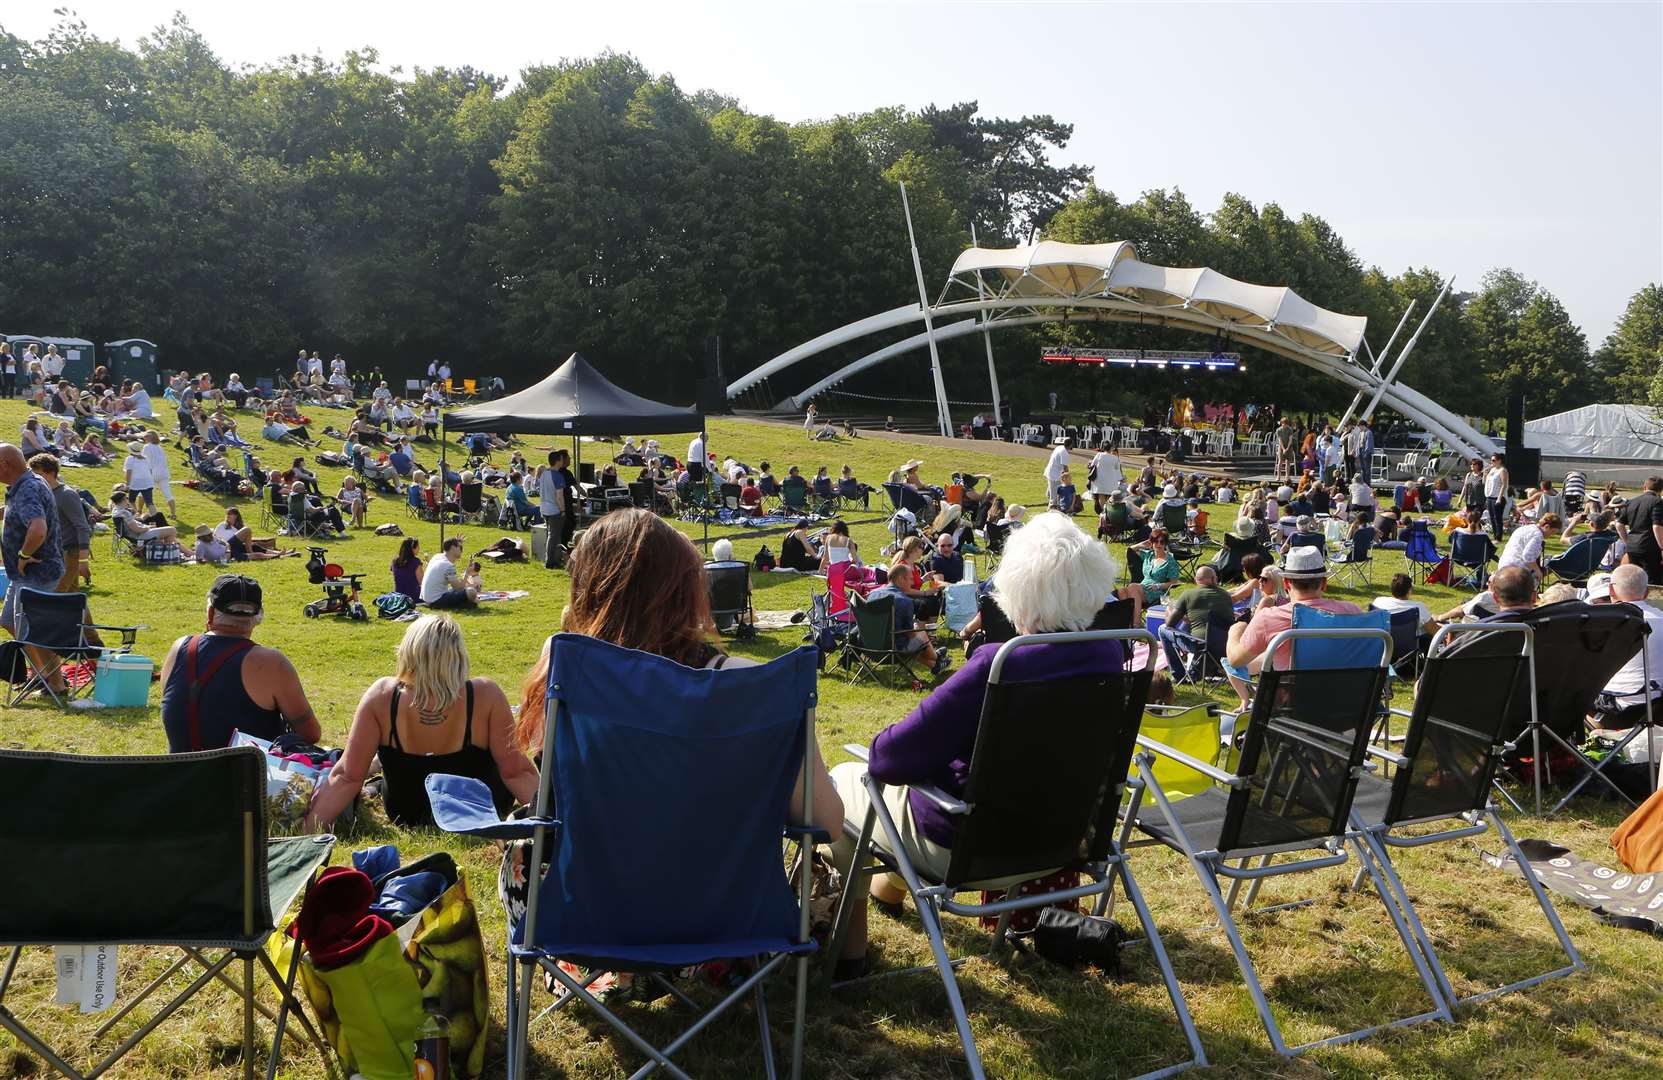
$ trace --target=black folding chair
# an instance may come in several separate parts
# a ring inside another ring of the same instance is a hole
[[[265,815],[266,766],[263,752],[247,747],[166,756],[109,758],[0,749],[0,848],[5,854],[9,879],[0,893],[0,947],[11,947],[0,981],[0,1024],[33,1053],[71,1080],[91,1080],[105,1073],[172,1014],[216,979],[235,990],[242,1004],[241,1060],[245,1079],[255,1076],[255,1012],[272,1022],[275,1030],[266,1076],[274,1077],[284,1036],[300,1041],[286,1023],[294,1014],[333,1077],[330,1055],[292,992],[301,950],[282,975],[264,950],[277,922],[333,851],[332,835],[267,839]],[[181,950],[177,960],[81,1042],[97,1042],[183,969],[201,968],[201,973],[139,1027],[82,1073],[27,1026],[35,1006],[16,1012],[4,1002],[25,947],[72,945],[158,946]],[[255,964],[269,976],[282,1001],[275,1015],[256,998]],[[226,972],[236,962],[243,968],[240,981]]]
[[[1493,780],[1510,746],[1502,737],[1513,700],[1528,694],[1533,635],[1529,627],[1514,623],[1464,623],[1442,627],[1434,638],[1411,712],[1395,711],[1409,720],[1401,753],[1371,747],[1370,754],[1387,762],[1394,772],[1389,780],[1370,774],[1361,775],[1351,813],[1363,843],[1402,907],[1418,949],[1431,969],[1448,1007],[1475,1002],[1581,970],[1586,967],[1540,883],[1490,797]],[[1477,836],[1492,827],[1514,859],[1571,963],[1554,970],[1463,998],[1455,992],[1390,856],[1390,851]],[[1482,636],[1494,636],[1489,649],[1444,649],[1458,635],[1474,642]],[[1401,827],[1454,821],[1462,824],[1432,832],[1420,830],[1409,836],[1393,835]]]
[[[459,522],[475,521],[482,522],[484,517],[484,484],[477,482],[458,485],[458,504]]]
[[[1242,884],[1252,883],[1245,907],[1252,904],[1260,883],[1268,878],[1340,865],[1348,861],[1347,844],[1359,836],[1348,820],[1386,676],[1391,644],[1389,632],[1376,629],[1288,630],[1277,634],[1267,648],[1236,771],[1231,773],[1141,735],[1136,765],[1156,804],[1126,818],[1121,838],[1125,847],[1133,826],[1187,858],[1211,901],[1273,1048],[1287,1058],[1312,1048],[1352,1041],[1391,1027],[1452,1017],[1391,893],[1369,859],[1361,860],[1414,964],[1434,1008],[1425,1012],[1290,1047],[1284,1040],[1232,915]],[[1283,671],[1274,665],[1277,650],[1298,640],[1371,638],[1381,646],[1377,665]],[[1156,754],[1189,767],[1221,784],[1173,802],[1152,770]],[[1278,854],[1308,853],[1289,862],[1272,863]],[[1220,888],[1220,878],[1231,879],[1228,900]]]
[[[1392,670],[1396,676],[1412,680],[1418,677],[1423,665],[1419,644],[1421,621],[1419,609],[1412,608],[1404,610],[1391,612],[1389,629],[1393,639]]]
[[[1451,536],[1450,559],[1452,566],[1452,585],[1468,587],[1476,591],[1483,591],[1488,585],[1488,566],[1496,557],[1494,542],[1487,533],[1477,532],[1468,533],[1456,532]],[[1458,576],[1453,575],[1455,567],[1466,572]]]
[[[1185,663],[1171,674],[1174,684],[1202,685],[1207,679],[1226,679],[1224,666],[1228,644],[1228,635],[1232,622],[1209,619],[1204,636],[1181,631],[1173,634],[1174,644]]]
[[[875,872],[899,873],[912,896],[933,956],[933,965],[904,971],[936,971],[941,978],[972,1078],[985,1076],[942,930],[943,912],[967,917],[998,916],[992,949],[1003,950],[1014,937],[1010,929],[1012,913],[1090,897],[1098,914],[1107,912],[1117,876],[1137,915],[1188,1044],[1190,1059],[1143,1075],[1143,1080],[1173,1074],[1208,1062],[1162,941],[1116,836],[1115,820],[1127,788],[1133,792],[1130,814],[1135,816],[1143,795],[1142,782],[1127,779],[1151,675],[1155,641],[1146,630],[1024,635],[1002,643],[991,665],[968,778],[962,800],[930,787],[910,787],[958,821],[947,872],[937,879],[913,864],[883,796],[884,785],[867,774],[860,778],[869,795],[869,808],[858,828],[846,820],[844,832],[856,842],[826,960],[828,977],[841,950],[854,904],[865,902],[867,879]],[[1140,670],[1023,681],[1004,678],[1004,667],[1019,649],[1076,642],[1138,640],[1149,646],[1149,662]],[[1079,870],[1088,884],[1020,895],[1020,883],[1060,869]],[[1004,898],[990,903],[960,903],[958,893],[1004,888]],[[1082,725],[1077,719],[1088,711],[1094,722]],[[865,747],[844,748],[864,759]]]
[[[1218,575],[1220,584],[1238,584],[1246,578],[1242,568],[1242,561],[1247,554],[1256,553],[1262,556],[1268,564],[1274,562],[1274,556],[1267,548],[1255,539],[1244,540],[1228,532],[1221,539],[1222,547],[1211,563]]]
[[[1634,800],[1604,771],[1634,737],[1652,731],[1654,718],[1648,706],[1646,722],[1636,726],[1597,763],[1590,762],[1578,749],[1598,695],[1621,667],[1643,647],[1648,628],[1640,612],[1628,604],[1592,605],[1574,599],[1521,612],[1503,613],[1494,621],[1526,625],[1534,632],[1529,664],[1531,693],[1514,697],[1503,736],[1517,748],[1508,758],[1515,762],[1527,736],[1536,814],[1541,815],[1543,780],[1553,781],[1548,757],[1556,745],[1568,759],[1578,764],[1585,775],[1546,813],[1555,814],[1595,778],[1632,805]],[[1510,646],[1512,641],[1483,636],[1457,642],[1450,648],[1482,652]],[[1498,784],[1503,798],[1521,813],[1524,807]],[[1647,685],[1651,680],[1648,656],[1644,669]]]
[[[18,586],[15,639],[17,644],[36,649],[50,657],[42,667],[29,657],[29,675],[25,681],[6,685],[6,707],[14,706],[29,694],[37,691],[49,697],[62,709],[74,698],[90,693],[94,680],[88,679],[79,688],[67,684],[61,693],[50,685],[68,663],[92,660],[105,653],[130,653],[142,626],[114,626],[92,623],[87,595],[79,592],[59,593]],[[88,641],[88,630],[119,634],[119,644],[95,644]]]
[[[901,644],[913,637],[928,639],[929,631],[925,629],[898,631],[894,624],[894,598],[889,596],[869,599],[851,591],[848,596],[854,624],[850,633],[845,636],[838,660],[839,667],[849,673],[852,682],[859,682],[864,678],[879,679],[879,668],[888,666],[899,667],[917,688],[920,677],[910,664],[913,653],[904,650]]]
[[[754,623],[749,565],[744,563],[710,565],[705,567],[706,579],[712,614],[716,618],[719,629],[731,629],[738,640],[751,640],[757,633]]]
[[[1329,562],[1330,577],[1337,584],[1347,579],[1357,587],[1367,587],[1372,584],[1372,572],[1373,562],[1371,552],[1376,536],[1376,530],[1371,526],[1363,526],[1352,535],[1345,550]]]

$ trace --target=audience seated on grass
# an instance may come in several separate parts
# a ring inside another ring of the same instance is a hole
[[[475,607],[477,603],[481,585],[478,562],[471,565],[466,573],[459,571],[456,564],[462,559],[463,543],[461,538],[455,535],[446,538],[441,550],[430,559],[423,574],[420,596],[422,602],[435,609]]]
[[[385,779],[384,796],[388,818],[404,827],[431,827],[433,821],[425,784],[428,775],[447,774],[477,779],[489,786],[499,814],[506,814],[516,803],[530,804],[537,794],[538,774],[515,737],[514,720],[502,688],[488,678],[470,676],[468,653],[459,626],[447,615],[426,615],[410,624],[396,651],[397,675],[375,680],[358,703],[344,753],[315,797],[307,817],[308,832],[327,828],[360,792],[374,761],[379,759]]]
[[[831,778],[841,796],[844,816],[834,854],[845,873],[854,853],[854,839],[846,833],[850,824],[858,834],[867,812],[867,789],[859,780],[866,771],[887,786],[883,796],[904,837],[910,838],[908,854],[914,864],[939,877],[947,870],[954,838],[954,821],[931,801],[910,791],[907,784],[932,785],[954,797],[963,796],[991,665],[997,649],[982,648],[903,719],[873,738],[869,763],[849,762],[834,768]],[[1105,547],[1081,531],[1066,515],[1048,511],[1010,538],[993,587],[994,597],[1020,634],[1081,630],[1089,628],[1114,590],[1117,571]],[[1116,673],[1122,669],[1124,652],[1119,641],[1037,645],[1014,653],[1006,667],[1006,679],[1031,680],[1054,674]],[[838,967],[838,979],[857,977],[866,970],[867,941],[865,904],[851,912],[850,929]],[[906,894],[902,887],[882,876],[872,880],[872,895],[877,903],[895,908]]]
[[[263,619],[263,598],[260,583],[246,576],[227,574],[217,577],[208,592],[204,633],[183,636],[173,643],[161,665],[161,718],[172,753],[225,748],[236,730],[270,741],[290,730],[311,744],[322,738],[322,728],[313,712],[294,666],[279,650],[254,644],[251,634]]]

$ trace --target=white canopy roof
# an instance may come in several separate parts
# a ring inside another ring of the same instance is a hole
[[[971,248],[960,254],[952,269],[948,289],[986,290],[998,299],[1031,299],[1036,306],[1053,306],[1087,298],[1119,300],[1153,315],[1195,314],[1217,324],[1237,325],[1280,336],[1300,349],[1331,356],[1352,357],[1361,345],[1367,318],[1333,312],[1316,306],[1288,288],[1245,283],[1206,268],[1169,268],[1139,261],[1131,243],[1122,241],[1089,245],[1046,241],[1005,249]]]
[[[1560,458],[1601,458],[1629,460],[1639,462],[1663,462],[1663,422],[1655,410],[1641,406],[1614,404],[1595,404],[1525,422],[1525,446],[1540,448],[1545,456]]]

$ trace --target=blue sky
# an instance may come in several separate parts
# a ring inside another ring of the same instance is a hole
[[[1049,113],[1076,125],[1065,159],[1092,165],[1099,184],[1128,199],[1151,187],[1181,187],[1198,208],[1211,211],[1227,191],[1327,218],[1365,262],[1393,271],[1429,264],[1471,289],[1491,266],[1512,266],[1557,294],[1597,347],[1634,291],[1663,277],[1663,3],[1419,4],[799,3],[397,3],[288,0],[278,6],[182,0],[70,0],[99,36],[131,42],[179,8],[232,63],[262,63],[284,54],[375,45],[387,64],[473,66],[510,76],[524,65],[613,49],[630,52],[690,90],[708,87],[736,97],[749,109],[792,121],[897,104],[912,106],[975,99],[991,114]],[[11,32],[36,38],[52,24],[55,0],[12,0],[0,21]]]

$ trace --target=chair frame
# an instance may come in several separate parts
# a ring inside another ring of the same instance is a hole
[[[67,708],[69,702],[92,692],[94,681],[89,679],[79,690],[67,686],[62,697],[50,687],[50,676],[62,670],[68,658],[58,651],[65,643],[44,644],[29,639],[24,610],[25,598],[30,594],[55,597],[80,597],[83,619],[88,618],[90,607],[86,595],[78,592],[60,593],[19,585],[15,613],[19,631],[15,639],[19,645],[51,654],[53,661],[46,670],[38,668],[33,657],[25,653],[29,671],[29,678],[21,684],[7,686],[4,703],[7,708],[15,706],[31,693],[39,692],[47,696],[60,708]],[[90,657],[95,650],[99,655],[125,654],[132,652],[138,631],[149,628],[143,625],[119,626],[83,622],[79,624],[78,642],[70,647],[82,659]],[[117,646],[94,646],[86,641],[87,630],[110,631],[121,634],[121,644]]]
[[[275,1027],[265,1077],[274,1080],[285,1037],[303,1045],[307,1042],[319,1053],[331,1080],[337,1076],[332,1055],[294,991],[303,949],[295,945],[286,974],[280,973],[263,946],[277,930],[256,927],[253,903],[245,911],[244,941],[180,939],[111,942],[115,945],[146,945],[180,949],[181,956],[98,1026],[87,1041],[100,1039],[181,971],[194,964],[203,971],[86,1072],[79,1071],[34,1032],[3,1002],[25,947],[41,945],[38,941],[12,937],[0,928],[0,947],[11,946],[0,977],[0,1027],[69,1080],[95,1080],[109,1071],[156,1028],[216,979],[235,993],[242,1004],[241,1061],[245,1080],[256,1077],[254,1016],[257,1012]],[[249,888],[266,870],[255,862],[255,851],[264,852],[265,823],[262,811],[245,823],[245,860],[240,874]],[[1,757],[59,760],[99,760],[163,765],[176,756],[94,758],[89,756],[35,751],[0,750]],[[282,1003],[275,1014],[255,997],[256,963],[271,981]],[[332,835],[311,837],[321,848],[311,872],[327,862],[336,841]],[[263,769],[263,752],[251,747],[195,752],[192,757],[260,754]],[[305,1033],[305,1040],[288,1028],[287,1018],[295,1015]],[[240,980],[226,972],[234,962],[243,968]],[[283,912],[271,911],[272,922],[279,922]]]
[[[845,835],[856,835],[856,846],[824,962],[823,980],[835,988],[863,982],[864,978],[835,983],[830,980],[845,938],[854,903],[865,903],[864,883],[875,872],[899,873],[913,899],[932,952],[933,964],[879,973],[883,976],[934,971],[940,975],[971,1077],[980,1080],[986,1076],[954,970],[965,961],[951,958],[942,930],[942,913],[965,917],[998,916],[990,955],[1000,955],[1015,940],[1010,928],[1012,914],[1066,901],[1094,898],[1094,914],[1108,914],[1117,877],[1136,912],[1192,1056],[1181,1063],[1144,1073],[1136,1080],[1157,1080],[1209,1063],[1153,917],[1136,882],[1122,845],[1111,834],[1105,838],[1107,855],[1103,860],[1080,866],[1089,884],[1020,896],[1016,885],[1007,889],[1003,899],[987,903],[963,903],[953,899],[957,893],[977,888],[976,883],[925,883],[907,855],[899,830],[883,798],[883,783],[864,773],[860,780],[869,793],[869,807],[857,835],[845,822]],[[1140,641],[1148,647],[1144,672],[1152,670],[1157,642],[1146,629],[1021,635],[1000,644],[989,671],[988,686],[998,686],[1006,659],[1017,649],[1039,644],[1096,641]],[[963,818],[975,813],[975,805],[956,799],[934,787],[910,785],[908,790],[919,793],[945,812]],[[1144,781],[1127,778],[1122,784],[1132,791],[1132,817],[1144,796]],[[852,744],[843,748],[864,762],[867,748]],[[1120,778],[1104,777],[1113,785],[1116,804],[1120,804]],[[875,831],[881,830],[886,848],[874,847]],[[1036,865],[1036,875],[1049,868]]]
[[[873,601],[853,591],[846,591],[846,596],[850,618],[850,632],[843,637],[839,654],[839,666],[849,672],[851,684],[858,683],[865,677],[877,682],[882,681],[877,668],[886,665],[899,667],[917,688],[921,680],[911,661],[912,654],[900,651],[897,647],[897,638],[903,635],[918,635],[928,640],[932,634],[929,629],[898,630],[894,629],[893,598],[886,597]],[[869,604],[887,605],[891,608],[888,617],[889,637],[881,647],[863,643],[859,636],[860,609]]]
[[[1482,802],[1465,810],[1442,815],[1370,823],[1353,807],[1350,819],[1360,835],[1355,842],[1360,857],[1372,861],[1393,893],[1414,937],[1415,945],[1432,972],[1448,1008],[1475,1003],[1587,969],[1585,963],[1570,938],[1549,897],[1489,795],[1502,759],[1516,744],[1497,741],[1491,747],[1483,769]],[[1570,962],[1564,966],[1462,998],[1455,990],[1390,856],[1390,848],[1408,849],[1477,836],[1492,828],[1506,846]],[[1516,623],[1466,623],[1441,626],[1429,648],[1428,666],[1437,662],[1456,635],[1515,634],[1521,638],[1522,671],[1534,672],[1534,633],[1531,627]],[[1370,747],[1370,754],[1389,763],[1396,771],[1392,783],[1405,783],[1412,774],[1413,760],[1386,748]],[[1411,722],[1404,746],[1430,746],[1417,738],[1429,715],[1418,695],[1413,711],[1392,710]],[[1464,825],[1406,836],[1392,835],[1401,825],[1419,825],[1437,821],[1461,821]],[[1520,691],[1516,683],[1508,696]],[[1360,884],[1361,870],[1352,888]]]
[[[1328,565],[1331,578],[1338,584],[1344,578],[1360,589],[1371,587],[1373,564],[1372,549],[1379,533],[1373,525],[1365,525],[1346,541],[1342,553],[1330,559]],[[1365,545],[1359,543],[1358,537],[1364,535],[1365,529],[1370,538]],[[1360,554],[1359,547],[1364,547]]]
[[[1152,770],[1155,754],[1183,764],[1232,790],[1249,789],[1253,778],[1225,770],[1141,735],[1136,762],[1141,778],[1174,836],[1171,842],[1157,837],[1133,846],[1129,834],[1140,824],[1134,812],[1122,822],[1121,848],[1164,843],[1186,857],[1203,887],[1225,933],[1257,1013],[1276,1052],[1287,1059],[1314,1048],[1351,1042],[1388,1029],[1437,1019],[1452,1020],[1451,1013],[1415,942],[1394,894],[1369,859],[1360,858],[1362,871],[1369,877],[1388,912],[1434,1007],[1427,1011],[1292,1046],[1285,1041],[1232,915],[1242,885],[1251,884],[1243,909],[1250,908],[1261,883],[1268,878],[1338,866],[1348,861],[1347,846],[1361,839],[1361,832],[1348,822],[1356,781],[1346,786],[1334,815],[1341,823],[1328,837],[1247,846],[1244,855],[1233,855],[1231,850],[1197,849]],[[1263,653],[1262,671],[1277,672],[1274,657],[1282,645],[1309,638],[1373,638],[1382,644],[1379,679],[1384,682],[1392,650],[1391,635],[1382,629],[1289,629],[1276,634]],[[1256,693],[1254,711],[1245,738],[1260,739],[1265,725],[1275,723],[1297,736],[1296,720],[1272,720],[1270,696]],[[1364,716],[1361,709],[1353,754],[1360,760],[1351,775],[1372,767],[1364,758],[1375,704],[1371,699]],[[1273,865],[1271,860],[1278,854],[1313,850],[1324,852]],[[1311,903],[1305,900],[1258,909],[1267,912]],[[1228,899],[1220,888],[1220,878],[1231,880]],[[1240,858],[1239,865],[1231,866],[1230,858]]]
[[[1597,533],[1591,533],[1578,538],[1563,552],[1545,561],[1544,566],[1547,574],[1580,587],[1586,584],[1589,577],[1598,572],[1604,559],[1616,541],[1615,537]],[[1584,561],[1581,567],[1571,567],[1570,560],[1574,554]]]
[[[691,1079],[669,1058],[727,1009],[750,992],[754,997],[767,1076],[775,1075],[763,981],[788,960],[798,965],[794,1008],[795,1018],[791,1068],[793,1080],[801,1075],[806,1021],[809,954],[778,954],[770,958],[674,1040],[661,1048],[654,1047],[590,992],[589,985],[603,973],[593,970],[585,980],[572,976],[540,948],[509,944],[507,952],[507,1078],[523,1080],[528,1074],[530,1022],[579,999],[651,1060],[631,1077],[636,1080],[660,1068],[679,1080]],[[560,823],[549,816],[554,809],[552,769],[540,784],[532,819],[529,867],[542,867],[552,832]],[[813,821],[813,773],[816,707],[812,699],[805,710],[802,776],[804,822]],[[809,940],[812,876],[803,857],[797,876],[798,940]],[[539,967],[563,987],[555,1002],[534,1017],[530,1008],[534,976]],[[545,698],[545,724],[541,761],[553,762],[558,704],[552,693]],[[520,939],[535,942],[541,889],[535,881],[529,889]],[[789,826],[785,833],[800,846],[825,836],[806,826]],[[694,1002],[655,971],[649,976],[685,1006],[696,1007]]]
[[[1497,556],[1494,541],[1486,531],[1473,534],[1452,534],[1448,555],[1451,565],[1451,587],[1469,587],[1475,592],[1481,592],[1487,587],[1490,574],[1489,565]],[[1482,541],[1485,558],[1480,563],[1460,561],[1456,556],[1458,547],[1472,541],[1462,541],[1461,536],[1475,536]]]

